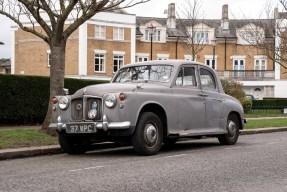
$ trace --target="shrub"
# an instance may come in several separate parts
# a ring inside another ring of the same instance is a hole
[[[245,93],[243,89],[243,85],[240,83],[234,80],[231,80],[221,79],[221,84],[222,82],[223,89],[225,92],[227,94],[234,97],[240,101],[242,105],[243,105],[243,104],[245,100]]]
[[[252,101],[248,99],[245,99],[241,102],[244,110],[244,113],[250,113],[252,111],[252,107],[253,103]]]

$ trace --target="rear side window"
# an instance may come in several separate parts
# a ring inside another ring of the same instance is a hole
[[[216,90],[216,85],[215,80],[213,75],[210,71],[203,68],[201,68],[200,71],[200,80],[202,88],[203,89],[212,90]]]
[[[197,84],[195,74],[195,68],[193,67],[182,67],[180,70],[180,71],[176,80],[176,85],[181,86],[197,86]]]

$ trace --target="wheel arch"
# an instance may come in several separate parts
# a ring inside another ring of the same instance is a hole
[[[240,114],[239,113],[235,111],[231,111],[228,116],[233,114],[237,117],[239,124],[240,128],[239,126],[239,130],[242,130],[243,128],[243,126]]]
[[[163,135],[164,137],[167,136],[168,131],[167,127],[168,129],[167,117],[165,109],[159,104],[157,103],[147,103],[149,104],[145,104],[141,109],[138,115],[137,122],[138,123],[140,115],[145,112],[152,112],[156,114],[160,119],[162,124],[163,131]]]

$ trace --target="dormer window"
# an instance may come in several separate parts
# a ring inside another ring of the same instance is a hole
[[[196,32],[194,32],[194,42],[198,44],[205,44],[209,43],[209,41],[208,32],[200,31]]]
[[[161,30],[157,29],[155,29],[154,32],[153,36],[152,34],[153,40],[152,38],[153,42],[160,42],[161,40]],[[149,29],[146,29],[145,32],[145,40],[147,41],[151,41],[151,34]]]

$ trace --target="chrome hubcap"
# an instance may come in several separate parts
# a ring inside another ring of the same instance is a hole
[[[228,126],[228,133],[231,137],[232,136],[236,135],[236,125],[233,121],[229,121]]]
[[[145,132],[146,137],[145,137],[148,144],[151,145],[155,143],[157,139],[157,130],[155,126],[151,124],[148,124],[146,127],[146,134]]]

